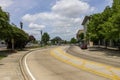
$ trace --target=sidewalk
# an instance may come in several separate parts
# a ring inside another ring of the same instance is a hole
[[[111,65],[118,67],[120,67],[120,52],[115,50],[111,50],[100,48],[89,48],[85,50],[81,50],[80,47],[76,46],[73,46],[69,48],[68,52],[72,55],[79,57],[80,56],[81,57],[82,56],[84,58],[88,57],[87,58],[89,57],[91,61],[92,60],[96,59],[97,62],[101,62],[107,64],[105,63],[109,63]],[[119,64],[114,64],[117,63]]]
[[[17,53],[9,54],[9,55],[1,60],[0,61],[0,80],[23,80],[23,77],[20,70],[19,63],[19,59],[29,51],[20,51]]]
[[[69,54],[62,50],[64,49],[60,48],[56,48],[58,49],[54,49],[51,53],[51,55],[58,59],[59,59],[59,60],[71,65],[86,71],[90,72],[94,74],[96,74],[103,77],[113,80],[120,80],[120,68],[118,68],[107,65],[100,63],[87,60],[73,56]]]

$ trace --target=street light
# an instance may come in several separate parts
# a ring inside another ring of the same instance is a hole
[[[20,22],[20,27],[22,30],[23,26],[23,22]]]
[[[42,47],[42,37],[43,31],[40,29],[35,30],[40,32],[40,44]]]

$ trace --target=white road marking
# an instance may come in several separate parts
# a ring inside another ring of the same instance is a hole
[[[25,66],[27,71],[29,75],[32,79],[32,80],[36,80],[32,73],[31,72],[27,64],[27,57],[34,52],[32,52],[28,53],[25,57]],[[41,51],[48,50],[46,49],[42,50],[40,50]],[[38,51],[40,51],[38,50],[36,50]]]
[[[29,68],[27,64],[27,57],[31,54],[33,53],[31,52],[29,53],[25,56],[25,66],[27,71],[29,75],[32,79],[32,80],[36,80],[32,73],[31,73]]]

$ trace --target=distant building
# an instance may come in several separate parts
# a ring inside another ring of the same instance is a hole
[[[65,41],[63,40],[58,36],[50,40],[53,45],[59,45],[63,43]]]
[[[0,47],[5,47],[6,45],[4,40],[0,40]]]

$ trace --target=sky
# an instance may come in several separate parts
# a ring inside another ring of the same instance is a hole
[[[76,34],[79,29],[83,29],[83,27],[81,24],[83,20],[86,15],[89,15],[102,12],[106,6],[111,6],[113,1],[111,0],[0,0],[0,5],[4,11],[5,11],[10,13],[10,22],[15,24],[19,27],[20,27],[19,25],[20,21],[22,21],[24,26],[23,25],[23,30],[27,32],[30,35],[34,35],[38,41],[39,39],[40,41],[40,30],[44,31],[42,32],[46,32],[50,35],[51,39],[57,36],[58,36],[65,40],[69,40],[73,37],[76,37]]]

